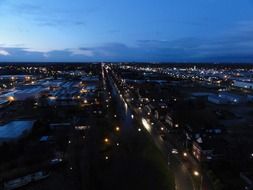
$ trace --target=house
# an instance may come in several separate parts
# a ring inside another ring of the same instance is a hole
[[[173,111],[167,111],[166,115],[165,116],[165,120],[164,118],[166,125],[167,123],[170,127],[174,128],[178,128],[179,126],[178,120],[177,120]]]
[[[187,148],[191,148],[193,146],[194,142],[203,143],[204,139],[217,138],[218,138],[222,137],[222,133],[223,135],[225,131],[222,125],[214,125],[210,124],[209,126],[202,126],[191,124],[186,124],[184,127],[185,140],[186,146]]]
[[[200,136],[200,138],[194,141],[192,145],[192,153],[195,158],[199,161],[201,162],[204,161],[208,161],[217,160],[223,158],[225,152],[226,146],[226,142],[221,138],[215,138],[211,137],[201,138]]]

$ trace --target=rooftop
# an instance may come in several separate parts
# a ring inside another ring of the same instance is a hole
[[[35,121],[33,120],[22,120],[18,121],[12,121],[4,125],[0,126],[0,142],[2,141],[6,141],[13,140],[19,138],[26,133],[26,132],[31,130]]]

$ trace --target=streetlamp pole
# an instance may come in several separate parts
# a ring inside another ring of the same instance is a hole
[[[203,174],[201,174],[200,185],[200,190],[202,190],[203,186]]]

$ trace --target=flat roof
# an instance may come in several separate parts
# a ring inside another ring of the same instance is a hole
[[[4,125],[1,125],[0,128],[0,141],[11,140],[16,139],[20,137],[26,132],[31,130],[35,121],[33,120],[21,120],[19,121],[12,121]]]

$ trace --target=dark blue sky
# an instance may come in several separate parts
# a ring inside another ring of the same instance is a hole
[[[0,61],[147,61],[151,62],[166,61],[232,61],[253,62],[253,0],[247,0],[124,0],[11,0],[0,0]]]

